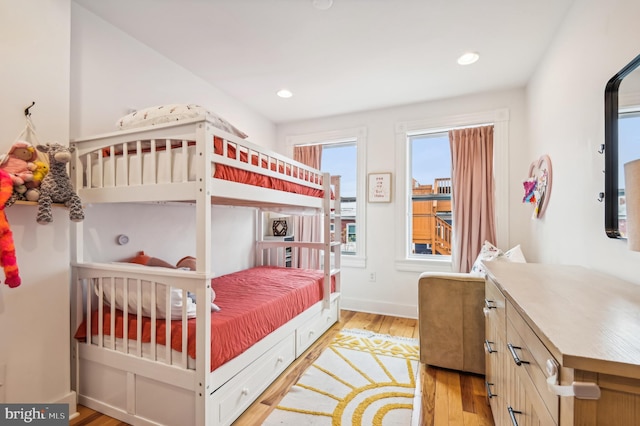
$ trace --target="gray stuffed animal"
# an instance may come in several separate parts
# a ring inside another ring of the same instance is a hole
[[[40,187],[40,196],[38,200],[38,211],[36,221],[41,224],[46,224],[53,221],[53,217],[51,209],[52,203],[61,203],[69,208],[70,221],[78,222],[84,220],[84,213],[81,200],[73,188],[70,178],[67,172],[66,165],[71,159],[71,154],[76,148],[64,146],[55,142],[42,145],[37,145],[37,150],[48,155],[49,163],[49,171],[43,180]]]

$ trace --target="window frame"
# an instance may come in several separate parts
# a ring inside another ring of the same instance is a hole
[[[494,125],[494,146],[493,159],[494,165],[496,221],[502,225],[497,230],[497,245],[501,246],[509,241],[508,189],[508,153],[509,109],[497,109],[490,111],[451,116],[435,117],[412,121],[397,122],[395,130],[396,136],[396,168],[398,177],[395,181],[395,189],[397,194],[396,213],[397,220],[395,225],[396,243],[396,258],[395,265],[397,270],[404,271],[422,272],[426,271],[447,272],[452,271],[452,261],[451,256],[441,256],[429,255],[418,257],[414,256],[410,253],[409,246],[411,240],[410,229],[411,214],[410,137],[422,134],[444,132],[454,128],[473,127],[489,123]]]
[[[342,266],[357,267],[364,268],[366,265],[366,234],[365,230],[366,216],[366,157],[367,131],[366,127],[357,127],[345,129],[328,131],[322,131],[313,133],[297,135],[291,135],[286,137],[286,145],[290,156],[293,157],[294,146],[301,145],[322,144],[322,145],[351,143],[355,141],[356,149],[356,177],[357,181],[356,190],[356,224],[360,223],[364,226],[356,226],[356,250],[355,254],[344,254],[340,257]]]

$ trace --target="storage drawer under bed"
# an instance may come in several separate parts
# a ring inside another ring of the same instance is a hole
[[[330,305],[330,309],[325,309],[306,322],[306,323],[297,329],[297,336],[296,357],[299,357],[314,342],[337,321],[337,300],[334,300]]]
[[[220,425],[228,425],[240,415],[295,359],[295,333],[294,332],[275,345],[247,367],[235,377],[215,391],[212,395],[216,400],[215,404],[219,414],[218,420]]]

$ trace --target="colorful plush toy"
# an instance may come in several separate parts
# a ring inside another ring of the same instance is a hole
[[[13,181],[11,176],[5,171],[0,168],[0,263],[4,269],[6,279],[5,284],[12,288],[18,287],[21,283],[15,252],[15,247],[13,239],[13,235],[8,222],[4,208],[4,205],[11,196],[13,192]]]
[[[35,160],[34,163],[36,167],[33,172],[33,180],[25,183],[27,190],[24,195],[26,200],[31,201],[38,201],[40,194],[39,188],[43,179],[49,171],[48,165],[44,162],[39,160]]]
[[[33,181],[33,171],[37,168],[34,162],[37,158],[37,153],[33,146],[27,142],[23,141],[16,141],[11,147],[7,154],[3,155],[0,164],[0,168],[9,173],[16,191],[21,194],[27,191],[26,183]]]
[[[69,208],[69,212],[70,220],[77,222],[84,220],[84,213],[81,200],[74,189],[69,176],[67,173],[66,165],[71,159],[71,154],[76,148],[64,146],[56,142],[43,145],[37,145],[38,151],[48,154],[49,164],[49,171],[44,178],[40,186],[40,195],[38,201],[38,211],[36,219],[39,224],[46,224],[52,222],[53,218],[51,209],[52,203],[61,203]]]
[[[39,187],[42,181],[46,175],[48,173],[49,169],[48,165],[44,162],[37,159],[34,163],[36,167],[33,173],[33,181],[29,184],[26,186],[32,188]]]

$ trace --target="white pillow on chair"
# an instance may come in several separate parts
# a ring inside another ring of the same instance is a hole
[[[526,263],[526,260],[521,250],[520,245],[518,245],[505,252],[495,246],[489,242],[485,241],[471,269],[471,273],[477,275],[485,277],[486,273],[482,261],[503,261],[521,263]]]

